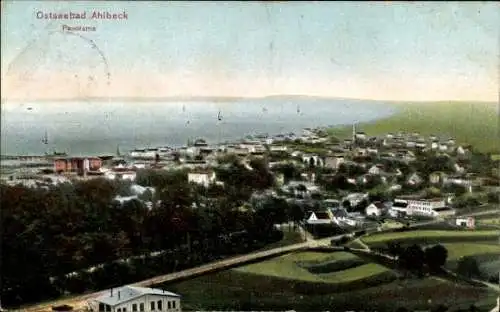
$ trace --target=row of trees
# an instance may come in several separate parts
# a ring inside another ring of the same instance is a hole
[[[390,242],[387,249],[388,253],[393,256],[397,257],[398,261],[398,265],[402,268],[422,276],[426,272],[433,274],[439,273],[446,262],[448,256],[448,252],[446,248],[440,244],[424,248],[416,244],[411,245],[403,248],[398,242]]]
[[[118,194],[127,194],[126,183],[98,179],[55,186],[48,190],[0,185],[0,204],[2,211],[1,291],[3,303],[9,305],[41,300],[66,292],[83,291],[93,287],[102,288],[118,279],[107,276],[116,270],[116,265],[108,267],[113,261],[160,250],[189,250],[184,254],[178,252],[177,264],[149,260],[139,266],[150,273],[132,273],[138,270],[138,265],[126,266],[131,273],[123,275],[138,279],[153,274],[167,273],[172,270],[209,261],[222,255],[247,251],[279,238],[272,225],[284,217],[281,211],[274,212],[273,203],[256,212],[236,209],[240,203],[246,201],[254,190],[269,187],[273,183],[270,172],[261,163],[255,162],[251,171],[236,164],[232,165],[219,175],[228,187],[212,187],[208,190],[188,183],[186,172],[140,171],[136,179],[141,185],[154,187],[156,191],[148,196],[152,198],[152,208],[148,208],[142,201],[134,200],[121,204],[113,199]],[[88,268],[107,262],[106,267],[91,275],[80,273]],[[79,272],[80,283],[65,277],[69,272]],[[236,244],[242,248],[236,248],[234,232],[245,235]],[[87,283],[85,278],[94,279]]]

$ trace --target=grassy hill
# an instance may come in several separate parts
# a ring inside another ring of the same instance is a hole
[[[342,309],[394,311],[400,306],[412,310],[427,309],[443,304],[452,307],[469,307],[472,303],[489,309],[494,306],[496,295],[489,290],[450,282],[431,277],[420,279],[407,279],[399,280],[389,268],[360,259],[356,255],[346,252],[321,253],[317,252],[298,252],[204,276],[181,282],[159,285],[160,287],[183,295],[183,308],[187,310],[286,310],[293,309],[307,311],[318,311],[333,307],[342,307]]]
[[[493,103],[438,102],[433,103],[392,103],[388,105],[394,105],[398,112],[392,116],[384,119],[358,125],[358,129],[365,132],[369,135],[380,135],[391,132],[403,131],[410,132],[418,132],[424,135],[434,134],[443,137],[454,137],[459,144],[471,144],[478,150],[484,152],[500,153],[500,142],[499,115],[498,106]],[[352,126],[330,128],[329,132],[333,135],[341,138],[350,136],[352,132]]]

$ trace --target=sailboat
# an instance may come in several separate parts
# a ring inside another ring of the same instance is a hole
[[[297,104],[297,114],[300,114],[300,108]]]
[[[48,135],[46,130],[45,129],[45,134],[42,140],[42,144],[43,142],[46,146],[48,143]]]
[[[218,121],[221,121],[222,119],[222,115],[220,110],[218,113]]]
[[[45,155],[49,157],[54,156],[65,156],[69,155],[65,152],[57,152],[57,151],[54,147],[54,150],[52,154],[45,152]],[[45,129],[45,133],[44,136],[41,141],[42,141],[43,144],[48,145],[49,142],[48,135],[47,131]]]

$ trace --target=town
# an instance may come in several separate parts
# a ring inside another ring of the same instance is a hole
[[[59,154],[40,156],[11,157],[2,165],[2,184],[9,187],[48,190],[73,184],[80,186],[97,181],[87,192],[96,202],[107,182],[119,185],[112,190],[110,201],[124,209],[144,209],[154,212],[161,207],[175,210],[167,213],[152,213],[153,217],[172,219],[148,224],[151,231],[141,230],[140,237],[114,225],[114,232],[129,237],[117,238],[138,246],[124,253],[124,242],[113,242],[105,254],[103,243],[95,242],[101,253],[92,260],[61,265],[56,275],[64,293],[88,288],[84,280],[67,282],[79,274],[86,263],[86,275],[105,267],[103,263],[149,251],[148,258],[161,257],[164,248],[186,249],[183,254],[191,256],[196,244],[213,245],[215,240],[227,241],[231,247],[224,251],[218,246],[207,247],[208,254],[182,267],[233,254],[255,251],[257,239],[260,247],[284,238],[288,227],[302,236],[326,237],[374,228],[378,231],[407,227],[414,222],[429,220],[445,220],[453,227],[475,229],[475,217],[460,217],[494,209],[498,202],[498,163],[485,155],[475,152],[472,146],[460,145],[452,138],[441,138],[436,135],[425,137],[415,133],[391,133],[375,137],[360,131],[353,125],[352,136],[344,139],[331,136],[326,129],[304,129],[302,134],[254,135],[233,143],[211,145],[202,139],[197,139],[180,148],[157,148],[135,149],[123,156],[118,147],[116,155],[77,157]],[[175,304],[178,294],[140,287],[118,290],[104,295],[96,311],[108,311],[133,297],[144,298],[143,294],[153,294],[158,298],[157,311],[168,306],[167,311],[178,311]],[[256,224],[233,217],[235,223],[244,222],[244,226],[230,225],[234,221],[226,220],[226,230],[214,229],[214,225],[194,230],[194,224],[184,212],[202,210],[214,214],[213,208],[260,216]],[[130,280],[119,278],[115,281],[98,281],[99,287],[120,286]],[[171,266],[174,271],[181,268],[178,257]],[[153,230],[161,225],[177,229],[164,229],[158,233]],[[75,253],[65,249],[68,259],[75,259]],[[6,190],[2,197],[12,198],[13,193]],[[190,209],[175,212],[180,204]],[[168,236],[157,241],[154,237],[162,234]],[[240,234],[248,235],[252,239],[238,238]],[[24,289],[12,287],[13,294]],[[126,312],[126,306],[113,311]],[[184,237],[174,243],[172,237]],[[234,248],[243,242],[246,248]],[[212,231],[212,236],[199,231]],[[267,233],[255,234],[265,228]],[[176,189],[188,186],[192,190]],[[166,205],[167,199],[176,205]],[[99,222],[103,228],[111,225]],[[338,245],[340,241],[332,241],[332,245]],[[136,305],[129,310],[138,311]],[[144,311],[145,302],[139,310]]]

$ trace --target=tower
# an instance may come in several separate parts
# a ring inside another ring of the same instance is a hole
[[[353,144],[356,138],[356,125],[357,124],[353,123],[352,128],[352,138]]]

